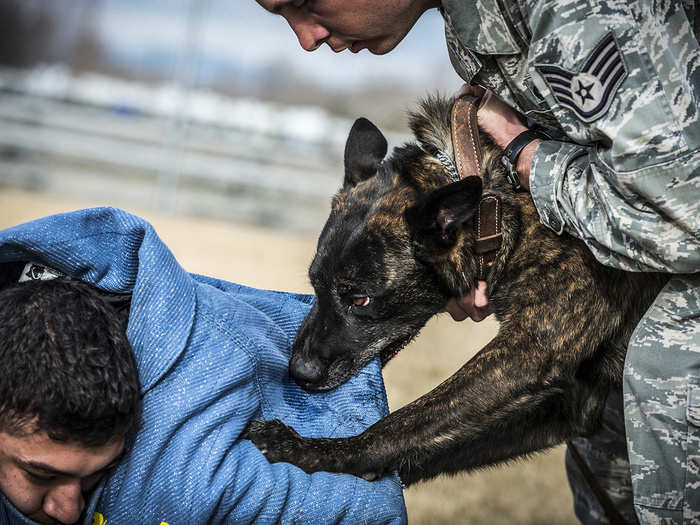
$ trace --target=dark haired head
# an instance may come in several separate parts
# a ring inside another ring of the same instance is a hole
[[[124,319],[95,289],[84,283],[62,279],[46,281],[33,281],[12,285],[0,290],[0,362],[4,371],[0,375],[0,431],[20,435],[27,432],[46,431],[52,439],[77,442],[87,446],[101,446],[114,438],[126,435],[135,428],[139,415],[140,396],[138,375],[132,351],[126,336]]]

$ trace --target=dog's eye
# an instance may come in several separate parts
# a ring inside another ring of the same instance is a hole
[[[371,301],[370,297],[366,296],[362,297],[357,297],[353,298],[352,302],[354,306],[359,307],[365,307],[369,305]]]

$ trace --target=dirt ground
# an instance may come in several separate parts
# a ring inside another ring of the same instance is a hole
[[[410,524],[577,524],[572,509],[572,501],[563,467],[563,446],[528,460],[470,474],[442,478],[406,489],[405,496]],[[149,209],[128,209],[152,222],[160,236],[187,270],[258,287],[303,292],[311,292],[305,272],[315,250],[315,238],[215,221],[156,213]],[[490,319],[478,324],[467,321],[455,324],[446,314],[430,322],[419,337],[385,368],[385,381],[391,410],[398,408],[434,387],[456,370],[492,337],[498,325]],[[109,203],[59,200],[47,196],[2,189],[0,193],[0,229],[49,214]]]

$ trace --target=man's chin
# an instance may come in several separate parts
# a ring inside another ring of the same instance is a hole
[[[37,523],[44,525],[61,525],[61,522],[52,518],[48,516],[42,512],[42,513],[26,516],[31,520]]]
[[[375,55],[383,55],[388,53],[395,49],[402,40],[403,40],[404,35],[399,38],[396,37],[392,38],[387,38],[379,40],[366,42],[365,48],[371,53]]]
[[[383,55],[387,53],[392,50],[395,46],[388,47],[384,46],[376,45],[370,45],[360,44],[356,46],[355,44],[348,48],[351,52],[356,54],[365,49],[372,54],[377,55]]]

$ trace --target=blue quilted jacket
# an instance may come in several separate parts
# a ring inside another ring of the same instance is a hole
[[[128,454],[93,493],[83,523],[99,525],[155,525],[276,523],[343,524],[406,523],[401,486],[394,475],[372,483],[352,476],[326,473],[309,475],[287,463],[270,464],[250,442],[237,439],[251,419],[281,419],[303,435],[337,437],[357,434],[388,412],[379,362],[374,361],[340,389],[324,394],[306,394],[288,376],[287,365],[296,329],[310,307],[312,296],[266,291],[187,273],[178,263],[147,221],[113,208],[97,208],[52,216],[0,231],[0,262],[27,261],[42,263],[108,291],[133,294],[127,333],[138,363],[143,396],[143,424]],[[0,494],[0,523],[31,523]]]

